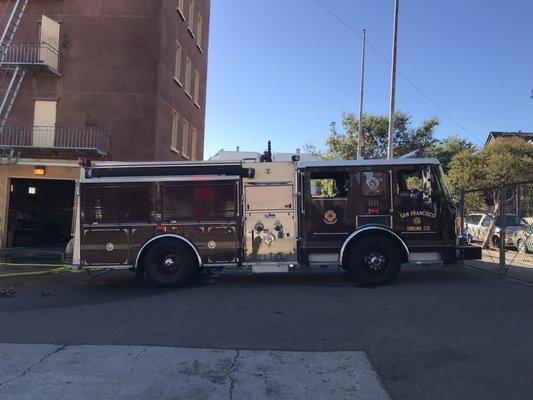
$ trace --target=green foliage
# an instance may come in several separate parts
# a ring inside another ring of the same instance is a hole
[[[415,150],[421,147],[429,148],[437,143],[434,137],[434,131],[439,122],[436,118],[429,118],[418,127],[411,127],[411,116],[398,111],[395,115],[394,140],[394,156],[397,157]],[[306,151],[326,159],[357,159],[357,152],[359,121],[352,113],[344,113],[341,122],[344,132],[340,133],[335,122],[330,123],[330,134],[326,142],[327,151],[323,152],[318,151],[311,143],[306,146]],[[362,156],[367,159],[373,159],[386,158],[387,154],[388,122],[388,116],[363,114],[363,129]]]
[[[469,212],[484,210],[487,205],[487,200],[496,207],[499,203],[499,185],[503,183],[510,183],[524,181],[533,179],[533,146],[529,143],[520,138],[499,138],[492,141],[480,151],[471,148],[463,150],[453,157],[450,164],[448,175],[448,180],[454,190],[465,189],[469,190],[490,187],[495,188],[482,192],[469,193],[465,199],[465,209]]]
[[[481,150],[467,149],[462,151],[452,158],[448,175],[451,185],[456,189],[463,188],[474,189],[498,185],[502,183],[510,183],[533,179],[533,146],[529,143],[520,138],[499,138],[492,141]]]
[[[469,141],[465,139],[462,139],[455,135],[452,135],[443,140],[440,140],[429,149],[429,152],[440,161],[442,166],[445,173],[448,173],[451,161],[454,156],[460,153],[464,150],[475,150],[475,146]]]

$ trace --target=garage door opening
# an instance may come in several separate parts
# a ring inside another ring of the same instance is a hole
[[[7,243],[7,247],[49,248],[64,251],[67,244],[71,238],[75,187],[75,182],[66,180],[26,179],[12,178],[10,184],[9,213]]]

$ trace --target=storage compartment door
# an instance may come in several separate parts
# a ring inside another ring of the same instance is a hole
[[[81,258],[85,266],[96,265],[129,265],[129,236],[128,229],[116,228],[118,229],[99,229],[83,228],[82,231],[83,236],[81,248]]]

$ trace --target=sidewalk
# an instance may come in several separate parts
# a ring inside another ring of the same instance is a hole
[[[146,400],[151,399],[226,399],[235,400],[239,399],[320,400],[388,400],[389,396],[381,384],[365,353],[360,351],[321,352],[300,352],[192,349],[182,348],[125,346],[77,346],[0,344],[0,397],[13,400],[35,398],[42,400],[71,399],[96,399],[121,398]]]

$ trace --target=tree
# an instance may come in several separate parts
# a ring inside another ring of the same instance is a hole
[[[428,148],[436,144],[434,136],[434,131],[439,122],[436,118],[429,118],[418,127],[411,127],[411,116],[398,111],[395,115],[394,134],[394,156],[397,157],[423,147]],[[344,132],[340,134],[334,121],[330,125],[330,134],[326,142],[327,151],[319,152],[311,143],[306,146],[307,151],[327,159],[339,158],[344,159],[356,159],[358,138],[359,120],[351,113],[344,113],[341,122]],[[362,156],[367,159],[387,158],[388,116],[363,114],[363,129]]]
[[[450,183],[454,189],[477,189],[490,188],[471,195],[465,205],[466,211],[478,211],[480,207],[489,203],[494,206],[494,214],[498,214],[500,207],[500,185],[514,183],[533,179],[533,146],[529,143],[520,138],[498,138],[490,142],[480,151],[472,149],[465,149],[452,158],[448,175]],[[483,247],[487,247],[494,228],[495,219],[493,219],[483,243]],[[510,190],[505,190],[506,201],[512,200],[517,194]]]
[[[455,135],[452,135],[443,140],[439,141],[430,148],[429,152],[434,156],[440,161],[445,173],[448,173],[451,161],[454,156],[460,153],[465,150],[469,150],[474,151],[475,147],[472,142],[465,139],[462,139]]]

